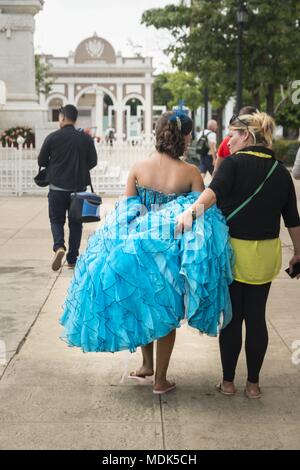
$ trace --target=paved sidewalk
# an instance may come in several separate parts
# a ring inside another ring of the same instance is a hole
[[[268,304],[269,346],[261,377],[261,383],[264,394],[262,399],[250,401],[242,394],[245,380],[245,357],[241,355],[237,376],[238,396],[226,398],[213,389],[220,376],[220,365],[217,339],[202,336],[185,325],[178,331],[176,344],[170,367],[170,376],[177,381],[177,390],[161,397],[153,396],[150,386],[140,386],[129,381],[119,384],[125,364],[129,357],[129,370],[134,370],[140,361],[140,354],[116,353],[84,354],[78,350],[67,347],[59,338],[61,330],[58,320],[72,273],[65,267],[57,274],[51,272],[51,244],[46,198],[0,198],[0,284],[1,288],[0,307],[0,339],[6,343],[8,364],[0,366],[0,449],[248,449],[300,449],[300,366],[292,363],[292,342],[300,339],[300,282],[290,280],[283,271],[273,284]],[[293,251],[285,228],[282,233],[284,259],[283,268],[287,266]],[[108,210],[113,207],[115,199],[105,199],[105,206]],[[94,227],[90,225],[85,228],[85,240]],[[297,181],[298,199],[300,208],[300,185]]]

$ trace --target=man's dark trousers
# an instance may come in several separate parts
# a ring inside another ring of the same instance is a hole
[[[71,192],[67,191],[53,190],[49,190],[48,198],[49,202],[49,215],[54,243],[53,247],[54,251],[62,247],[66,250],[64,235],[64,227],[66,219],[66,214],[69,209],[71,201]],[[82,234],[82,224],[69,219],[68,218],[69,226],[69,249],[67,255],[67,262],[70,264],[75,264],[78,257]]]

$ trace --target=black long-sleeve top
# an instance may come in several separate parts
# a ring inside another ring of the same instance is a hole
[[[300,225],[295,189],[290,173],[280,162],[274,172],[266,182],[260,192],[238,213],[228,222],[231,237],[247,240],[262,240],[278,238],[280,230],[280,218],[282,214],[286,228],[296,227]],[[273,151],[264,147],[253,146],[244,149],[237,154],[227,157],[218,170],[209,187],[215,192],[217,199],[217,204],[226,217],[244,202],[248,197],[252,195],[259,186],[263,182],[275,161],[275,157]],[[255,153],[259,152],[270,156],[272,158],[264,158],[244,153],[249,151]]]
[[[38,156],[38,162],[39,166],[48,168],[48,176],[50,184],[54,185],[65,190],[76,191],[84,190],[90,183],[90,175],[89,170],[97,165],[97,154],[93,140],[90,136],[83,132],[78,130],[72,125],[68,125],[50,134],[45,140]]]

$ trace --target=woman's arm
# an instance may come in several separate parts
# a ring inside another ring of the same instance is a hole
[[[293,167],[292,174],[295,179],[300,179],[300,149],[299,147],[296,157],[295,162]]]
[[[289,264],[290,270],[290,272],[292,275],[294,263],[295,264],[299,262],[300,262],[300,226],[296,227],[290,228],[288,228],[289,234],[293,243],[294,249],[294,255]],[[298,278],[296,279],[300,279],[300,275],[296,277]]]
[[[235,180],[235,164],[231,157],[227,157],[220,167],[216,175],[212,181],[209,188],[205,189],[196,202],[191,206],[187,210],[177,217],[178,227],[177,226],[178,231],[186,231],[192,228],[193,218],[193,211],[196,218],[203,214],[203,213],[219,200],[226,198],[231,191]]]
[[[224,160],[225,159],[221,157],[217,155],[217,156],[214,167],[213,178],[215,174],[216,173],[223,162]]]
[[[205,189],[205,187],[203,179],[201,173],[196,166],[192,165],[191,166],[192,174],[191,191],[196,192],[203,192]]]
[[[136,185],[137,177],[136,173],[137,167],[137,165],[135,164],[130,171],[127,181],[126,187],[125,194],[126,197],[135,196],[137,195]]]
[[[176,229],[178,233],[190,230],[193,224],[193,211],[198,218],[201,215],[215,203],[217,199],[214,191],[207,187],[204,191],[193,205],[192,205],[185,211],[177,217],[177,224]]]

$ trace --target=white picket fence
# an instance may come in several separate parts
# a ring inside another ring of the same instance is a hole
[[[98,192],[113,195],[119,195],[124,191],[129,170],[135,162],[149,157],[154,149],[153,144],[138,144],[134,145],[127,143],[115,143],[111,146],[104,143],[96,144],[96,148],[98,156],[98,165],[91,172],[92,180],[95,191]],[[26,195],[45,194],[48,189],[36,186],[33,179],[38,170],[37,158],[39,152],[33,148],[4,148],[0,146],[0,195]]]

